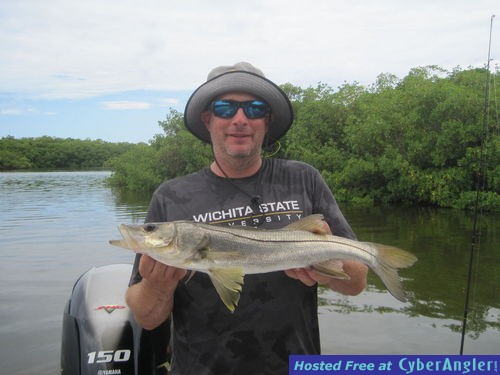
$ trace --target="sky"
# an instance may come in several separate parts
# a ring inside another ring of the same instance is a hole
[[[413,68],[434,64],[448,70],[455,68],[484,67],[487,62],[491,18],[494,13],[490,66],[498,70],[500,63],[500,0],[301,0],[254,0],[250,1],[220,0],[0,0],[0,137],[11,136],[16,138],[47,136],[64,138],[99,139],[111,142],[147,142],[162,131],[158,124],[173,109],[182,112],[191,93],[205,81],[208,73],[213,67],[247,61],[262,69],[267,77],[278,84],[289,83],[303,87],[315,86],[321,82],[335,88],[345,83],[373,84],[380,73],[391,73],[402,79]]]

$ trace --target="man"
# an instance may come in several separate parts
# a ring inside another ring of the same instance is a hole
[[[292,107],[285,93],[258,69],[247,63],[239,63],[232,66],[216,68],[209,73],[207,81],[194,92],[187,103],[184,116],[185,126],[198,138],[212,145],[214,160],[210,167],[184,177],[164,182],[153,195],[146,222],[190,220],[226,225],[257,226],[261,228],[279,228],[313,213],[322,213],[334,234],[351,238],[355,236],[339,209],[332,194],[316,169],[302,162],[262,158],[263,145],[274,143],[287,132],[293,120]],[[317,283],[322,284],[342,293],[353,295],[360,293],[366,286],[367,266],[353,261],[343,261],[343,269],[351,278],[346,280],[328,278],[308,268],[245,276],[243,289],[239,303],[234,313],[229,312],[218,296],[209,278],[198,272],[187,283],[181,280],[186,277],[186,271],[161,264],[144,255],[137,257],[127,295],[127,301],[139,324],[150,331],[172,316],[173,324],[173,351],[172,374],[288,374],[288,355],[293,354],[319,354],[320,350],[317,310]]]

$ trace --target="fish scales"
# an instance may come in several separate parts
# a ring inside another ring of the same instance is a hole
[[[372,264],[376,259],[374,255],[376,249],[369,244],[334,236],[320,235],[305,231],[295,231],[283,229],[269,230],[264,230],[221,227],[205,224],[199,224],[194,228],[192,223],[186,223],[177,231],[181,235],[189,235],[194,229],[204,231],[210,239],[208,247],[220,252],[225,252],[236,255],[224,258],[220,257],[213,261],[209,259],[204,263],[201,259],[197,266],[212,267],[216,264],[222,266],[233,266],[238,265],[244,268],[246,274],[269,272],[302,267],[333,259],[353,259]]]

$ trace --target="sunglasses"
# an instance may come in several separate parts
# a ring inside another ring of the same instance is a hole
[[[213,114],[218,117],[226,119],[232,118],[235,115],[239,108],[243,109],[244,113],[248,119],[255,119],[264,118],[270,111],[269,106],[264,102],[259,100],[245,101],[223,100],[216,100],[211,103],[210,108]]]

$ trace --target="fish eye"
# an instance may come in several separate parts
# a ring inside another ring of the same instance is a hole
[[[144,224],[144,228],[143,226],[145,232],[154,232],[157,228],[157,226],[152,224],[146,224],[145,226]]]

